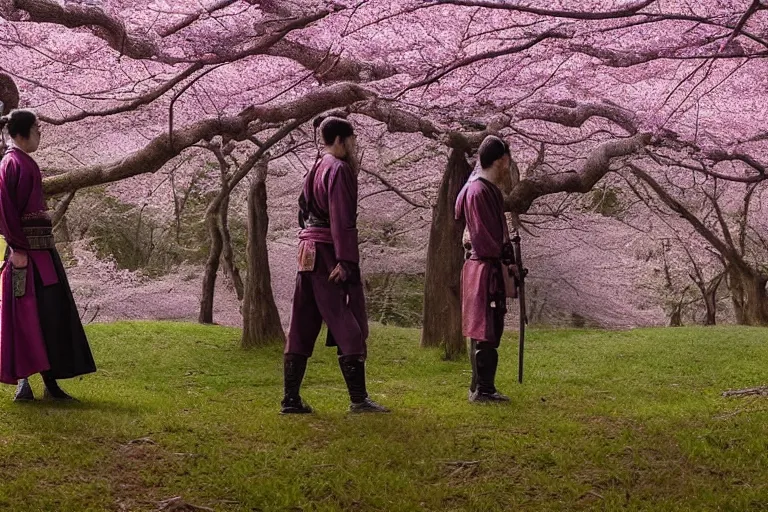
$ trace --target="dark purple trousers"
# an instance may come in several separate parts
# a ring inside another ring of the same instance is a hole
[[[316,258],[315,271],[297,273],[290,325],[284,353],[311,356],[319,333],[324,320],[342,355],[367,355],[366,341],[368,336],[368,325],[363,286],[361,282],[347,283],[340,285],[329,282],[328,278],[336,263],[332,244],[316,243]]]

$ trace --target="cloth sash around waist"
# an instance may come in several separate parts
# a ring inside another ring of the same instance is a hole
[[[45,212],[38,212],[40,213],[24,215],[21,220],[22,230],[29,243],[30,250],[47,250],[55,248],[55,243],[51,219]]]
[[[309,241],[317,243],[322,243],[333,244],[333,238],[330,228],[322,227],[308,227],[299,231],[299,241]]]

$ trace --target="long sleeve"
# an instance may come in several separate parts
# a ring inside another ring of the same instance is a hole
[[[22,230],[21,221],[21,216],[17,204],[17,185],[21,177],[20,173],[21,169],[16,161],[9,157],[5,157],[0,165],[0,232],[3,236],[10,247],[15,250],[29,250],[29,244],[27,239]]]
[[[357,205],[357,181],[353,172],[345,163],[329,170],[328,192],[330,225],[336,260],[357,264],[359,264],[358,231],[356,227]]]

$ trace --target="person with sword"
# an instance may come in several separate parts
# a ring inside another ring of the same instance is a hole
[[[469,249],[462,271],[462,334],[470,339],[470,359],[472,366],[472,378],[469,391],[469,401],[473,403],[507,403],[510,399],[495,388],[495,378],[498,365],[498,349],[503,331],[507,297],[516,297],[525,272],[521,272],[514,266],[518,260],[522,268],[522,261],[517,258],[510,238],[504,211],[504,202],[501,187],[510,174],[511,158],[508,144],[496,136],[487,136],[479,148],[480,170],[473,174],[458,195],[455,207],[455,219],[465,221],[469,239]]]

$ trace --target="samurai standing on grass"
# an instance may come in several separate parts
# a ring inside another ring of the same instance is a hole
[[[471,339],[470,357],[472,368],[472,379],[469,392],[469,401],[475,403],[508,403],[510,398],[498,392],[495,386],[495,379],[498,363],[498,349],[503,331],[507,296],[514,296],[515,289],[508,289],[503,274],[513,261],[514,252],[510,239],[504,211],[504,201],[500,186],[509,174],[511,159],[509,146],[497,136],[487,136],[479,148],[480,170],[471,176],[457,197],[455,208],[455,219],[465,221],[471,244],[471,248],[462,270],[462,325],[463,335]]]
[[[40,128],[36,115],[28,110],[16,110],[0,119],[0,131],[6,124],[13,143],[0,162],[0,234],[5,238],[7,245],[0,281],[0,383],[18,384],[15,401],[35,399],[27,378],[36,373],[41,373],[45,387],[44,398],[56,400],[72,400],[59,386],[56,380],[70,378],[97,371],[61,260],[55,247],[52,226],[43,195],[41,171],[30,154],[37,150],[40,142]]]
[[[351,401],[350,412],[388,412],[388,410],[370,399],[366,390],[365,364],[367,352],[368,323],[359,263],[358,232],[356,226],[358,190],[358,164],[355,154],[355,136],[352,124],[347,120],[336,117],[327,117],[318,125],[325,145],[325,153],[306,176],[300,200],[300,226],[298,257],[299,263],[289,331],[284,352],[284,397],[281,410],[283,414],[309,413],[313,410],[302,401],[299,392],[309,358],[312,354],[315,342],[324,320],[329,330],[329,345],[337,345],[339,365],[347,386]]]

